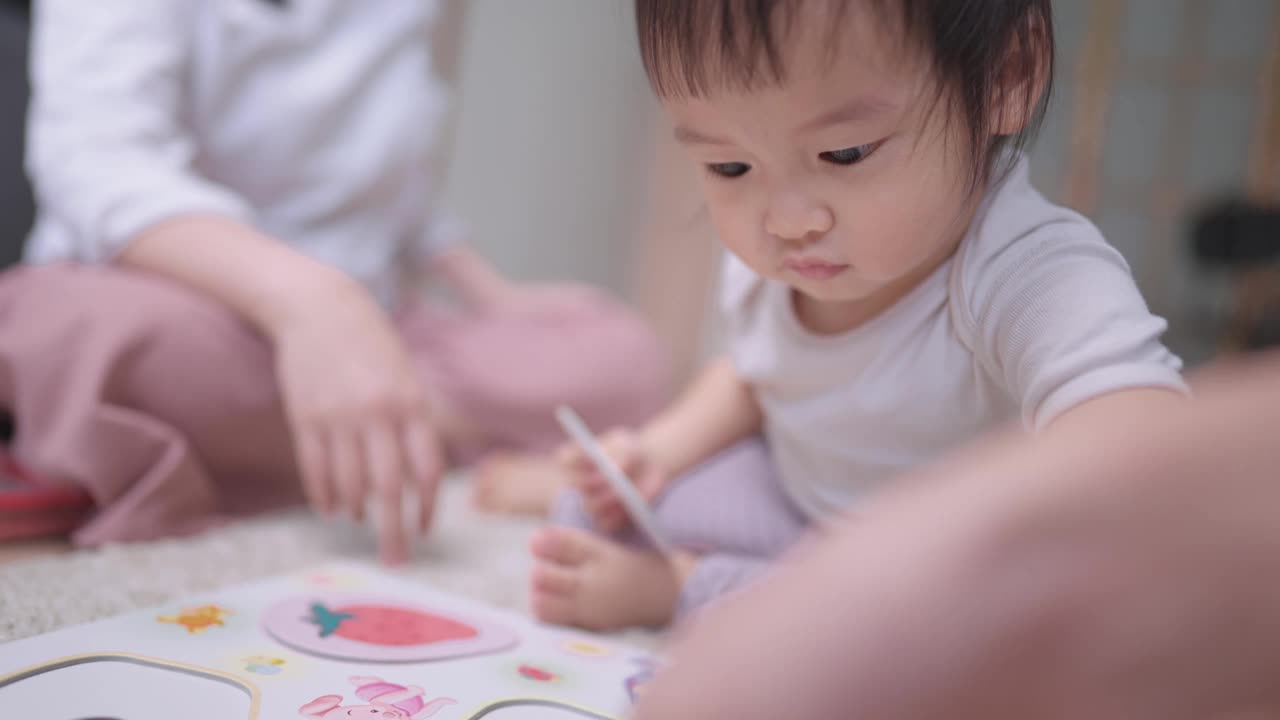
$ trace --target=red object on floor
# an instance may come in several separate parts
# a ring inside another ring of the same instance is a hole
[[[67,534],[84,522],[92,511],[95,504],[85,490],[40,476],[23,467],[6,452],[0,448],[0,542],[63,535]]]
[[[558,678],[555,674],[537,667],[529,665],[522,665],[518,668],[518,672],[524,677],[539,682],[552,682]]]

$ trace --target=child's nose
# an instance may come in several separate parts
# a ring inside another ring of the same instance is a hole
[[[775,197],[768,208],[765,218],[765,231],[771,235],[785,241],[807,241],[817,239],[831,230],[834,221],[830,209],[817,200],[794,193],[787,193]]]

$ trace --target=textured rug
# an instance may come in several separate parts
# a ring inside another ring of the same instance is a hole
[[[0,643],[159,604],[192,594],[337,560],[371,561],[376,556],[372,533],[348,523],[322,521],[302,511],[243,523],[193,538],[114,546],[0,565]],[[517,611],[528,612],[528,539],[539,524],[534,521],[493,517],[475,513],[468,501],[466,484],[455,479],[444,486],[435,531],[415,547],[412,564],[394,571],[438,589]],[[619,640],[648,648],[658,647],[659,635],[638,630],[617,636]]]

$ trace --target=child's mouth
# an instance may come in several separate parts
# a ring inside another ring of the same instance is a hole
[[[843,273],[851,266],[847,264],[833,263],[817,260],[801,259],[791,259],[784,264],[787,269],[806,278],[816,280],[827,280],[835,277]]]

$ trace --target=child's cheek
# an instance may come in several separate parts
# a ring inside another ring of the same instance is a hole
[[[736,250],[744,250],[749,240],[760,233],[763,221],[760,213],[754,211],[749,204],[743,202],[739,199],[707,195],[707,207],[713,224],[721,242]]]
[[[721,216],[720,220],[714,223],[717,235],[722,245],[735,254],[756,270],[760,270],[767,254],[767,250],[763,232],[759,228],[759,224],[743,221],[740,217],[730,216]]]
[[[908,269],[932,254],[935,244],[940,239],[935,236],[937,229],[931,221],[931,213],[923,204],[911,201],[910,195],[882,197],[878,203],[880,212],[877,223],[883,236],[877,244],[876,254],[887,269],[903,270]]]

